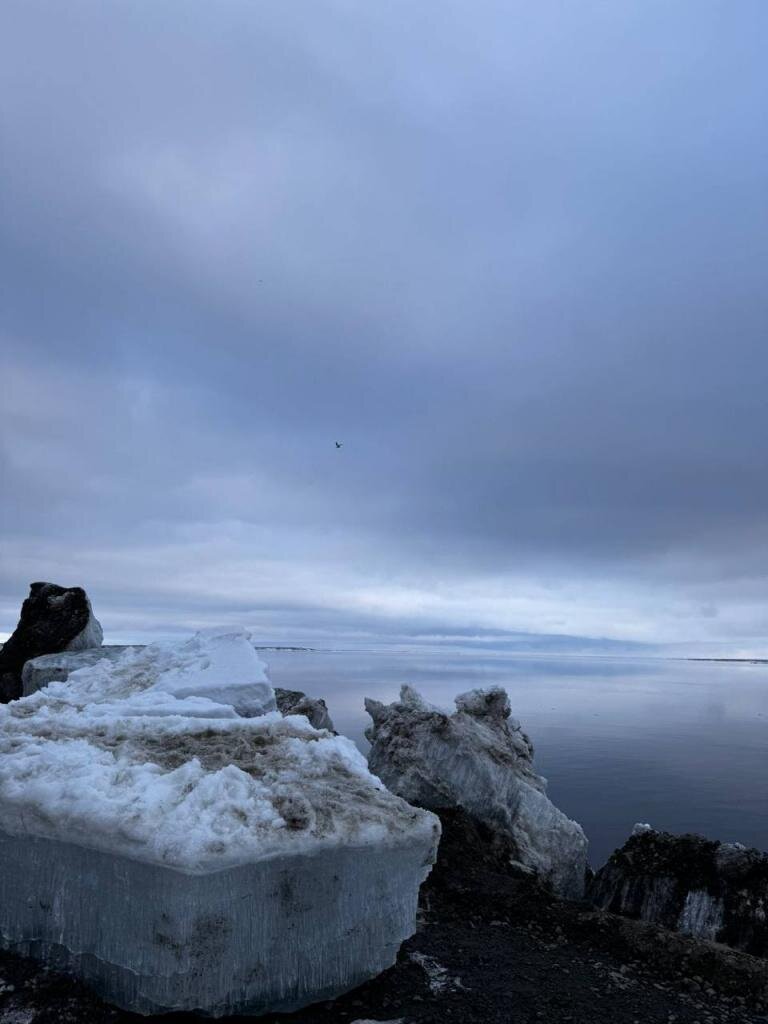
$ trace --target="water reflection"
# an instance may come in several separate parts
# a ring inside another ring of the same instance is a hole
[[[499,655],[439,649],[429,651],[269,652],[266,656],[274,684],[299,689],[327,700],[337,728],[367,750],[363,732],[369,721],[362,706],[364,696],[394,701],[403,682],[411,683],[433,704],[449,709],[454,695],[469,688],[499,684],[508,689],[514,713],[534,739],[537,769],[548,778],[550,795],[558,806],[582,823],[590,839],[590,860],[597,866],[622,842],[636,820],[674,831],[692,831],[768,849],[768,666],[636,659]]]

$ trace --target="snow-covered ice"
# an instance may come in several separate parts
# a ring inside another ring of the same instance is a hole
[[[350,740],[312,727],[304,716],[278,714],[264,667],[245,633],[195,637],[185,643],[124,650],[114,661],[102,659],[0,710],[0,943],[85,977],[111,1002],[144,1013],[192,1009],[213,1015],[290,1009],[345,991],[391,964],[403,939],[414,931],[418,888],[434,859],[439,832],[438,820],[388,792]]]
[[[230,633],[198,634],[180,643],[159,643],[145,647],[126,647],[105,655],[105,649],[45,656],[26,663],[21,678],[26,678],[25,689],[32,692],[41,686],[47,686],[44,702],[60,700],[83,709],[107,702],[146,697],[147,702],[191,698],[202,698],[228,707],[243,716],[257,716],[276,709],[274,692],[267,677],[265,664],[260,660],[245,630]],[[49,681],[53,672],[58,669],[65,678],[63,682]]]
[[[456,697],[457,711],[450,716],[425,702],[413,688],[404,686],[399,701],[386,706],[369,698],[365,705],[374,722],[366,733],[372,745],[368,764],[391,790],[414,804],[434,810],[459,807],[508,841],[513,859],[536,872],[544,882],[563,895],[580,898],[584,889],[587,843],[582,827],[555,807],[546,795],[546,781],[533,769],[533,749],[529,738],[510,714],[509,700],[504,689],[474,690]]]
[[[127,650],[134,651],[142,650],[144,645],[132,647],[124,646],[104,646],[74,651],[67,650],[40,656],[29,660],[24,665],[22,671],[22,695],[27,696],[54,681],[66,681],[69,675],[81,668],[89,667],[104,659],[116,662]]]
[[[103,659],[115,662],[121,659],[126,651],[137,653],[145,649],[145,645],[125,646],[115,645],[75,652],[65,651],[37,657],[26,662],[22,672],[22,684],[23,696],[28,696],[52,682],[63,682],[81,668],[91,667]],[[300,691],[274,688],[277,709],[284,715],[303,715],[316,728],[334,732],[335,728],[324,700],[310,696]]]

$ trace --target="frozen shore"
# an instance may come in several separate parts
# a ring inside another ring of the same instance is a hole
[[[114,1004],[143,1013],[194,1011],[213,1016],[288,1010],[343,992],[392,965],[401,942],[414,931],[419,887],[435,859],[439,820],[390,793],[369,770],[365,759],[350,740],[312,725],[305,714],[281,714],[264,668],[245,632],[192,637],[184,643],[125,649],[112,659],[58,653],[70,674],[0,709],[0,945],[85,979]],[[323,715],[321,703],[304,701],[306,713]]]
[[[394,966],[349,993],[284,1016],[265,1016],[267,1024],[348,1024],[365,1021],[416,1024],[602,1024],[765,1024],[768,1001],[768,964],[761,959],[598,910],[588,904],[557,899],[523,875],[513,875],[497,857],[498,849],[465,818],[445,813],[438,862],[422,888],[419,901],[419,930],[404,943]],[[0,1021],[6,1024],[139,1024],[144,1018],[114,1010],[72,979],[43,971],[34,961],[0,953]],[[196,1018],[187,1015],[168,1018],[168,1023],[192,1024]]]
[[[377,1021],[553,1022],[723,1024],[758,1021],[768,1002],[768,961],[713,943],[721,941],[765,955],[765,855],[741,847],[658,833],[643,825],[587,885],[587,895],[610,914],[583,901],[586,841],[582,828],[553,806],[533,765],[533,745],[511,714],[506,692],[498,687],[459,694],[451,716],[428,704],[408,686],[394,705],[366,702],[372,718],[370,766],[351,741],[336,735],[324,701],[290,690],[274,691],[247,633],[197,635],[183,644],[73,650],[61,645],[77,623],[74,619],[59,635],[59,650],[23,663],[16,675],[26,697],[0,707],[0,858],[0,1024],[125,1023],[140,1018],[101,1004],[77,977],[122,1007],[150,1015],[176,1010],[213,1015],[287,1012],[286,1024]],[[440,827],[444,827],[435,870],[428,876]],[[77,616],[92,615],[89,604],[78,597]]]

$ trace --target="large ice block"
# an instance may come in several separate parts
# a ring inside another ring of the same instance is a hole
[[[43,656],[27,662],[22,671],[23,690],[26,697],[46,685],[51,698],[94,707],[112,701],[139,698],[147,703],[195,697],[228,707],[243,716],[259,715],[276,709],[275,695],[266,673],[266,666],[259,658],[246,631],[236,630],[228,633],[199,633],[181,642],[96,649]]]
[[[28,696],[54,681],[66,681],[69,675],[82,668],[93,666],[102,660],[117,661],[128,651],[134,652],[142,650],[144,646],[110,645],[75,651],[66,651],[39,656],[29,660],[24,664],[21,675],[22,683],[22,696]]]
[[[579,823],[571,820],[550,801],[546,793],[546,780],[534,771],[532,742],[511,715],[508,694],[501,688],[468,691],[455,697],[457,710],[451,716],[428,704],[412,687],[403,686],[399,701],[387,705],[369,699],[364,703],[373,721],[366,734],[372,744],[368,764],[390,789],[416,805],[437,811],[460,809],[485,826],[507,846],[513,861],[537,874],[541,881],[565,897],[580,898],[584,891],[587,839]]]
[[[288,1010],[343,992],[391,965],[401,942],[414,931],[418,888],[434,859],[439,832],[438,820],[388,792],[351,741],[312,727],[306,718],[270,712],[243,718],[227,700],[235,701],[251,713],[258,698],[267,707],[275,698],[246,634],[124,652],[116,661],[102,660],[0,710],[0,944],[83,977],[111,1002],[137,1012],[195,1011],[211,1015]]]
[[[394,844],[392,848],[339,846],[319,853],[277,857],[199,875],[43,838],[0,836],[3,946],[83,978],[112,1003],[145,1015],[175,1010],[196,1011],[210,1016],[289,1010],[339,994],[376,975],[394,962],[400,943],[413,932],[419,883],[427,872],[431,839]]]

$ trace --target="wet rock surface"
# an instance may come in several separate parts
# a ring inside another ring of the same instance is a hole
[[[652,922],[701,938],[719,942],[758,956],[768,956],[768,855],[736,844],[725,844],[695,835],[676,835],[656,831],[647,826],[638,826],[623,848],[617,850],[589,883],[588,896],[597,906],[626,916]]]
[[[65,588],[52,583],[38,582],[31,584],[29,596],[23,603],[19,621],[13,633],[0,650],[0,703],[16,699],[22,695],[22,671],[26,662],[41,655],[99,647],[103,639],[102,628],[93,615],[90,602],[85,591],[79,587]]]
[[[364,702],[373,722],[366,734],[372,745],[368,760],[372,771],[394,792],[413,804],[434,811],[461,809],[493,832],[497,845],[504,847],[507,858],[536,874],[543,883],[562,895],[578,899],[584,892],[587,840],[580,825],[556,808],[546,795],[546,780],[536,773],[533,764],[533,745],[511,714],[507,693],[501,688],[469,691],[455,698],[457,710],[451,716],[427,704],[413,688],[404,686],[399,701],[386,705],[369,699]]]
[[[420,892],[418,932],[404,943],[394,966],[345,996],[289,1014],[269,1013],[261,1019],[277,1024],[443,1024],[447,1019],[475,1024],[631,1024],[768,1024],[768,961],[691,937],[696,934],[766,955],[762,895],[768,888],[767,858],[759,852],[690,836],[676,837],[642,830],[615,854],[590,885],[589,896],[642,920],[630,920],[583,903],[562,901],[540,886],[511,831],[500,828],[497,814],[479,815],[451,804],[435,770],[430,780],[444,829],[437,865]],[[142,1017],[108,1006],[81,984],[13,954],[0,952],[0,1024],[135,1024],[148,1019],[191,1023],[200,1017],[187,1014]],[[445,716],[405,690],[408,713],[441,737],[455,741],[454,731],[475,733],[470,750],[482,749],[494,759],[545,785],[532,769],[533,745],[512,718],[504,691],[473,691],[457,698],[457,713]],[[303,714],[318,728],[333,729],[325,704],[298,691],[276,691],[277,703],[282,714]],[[55,679],[65,679],[81,657],[90,664],[109,653],[104,649],[37,659],[36,689]],[[404,774],[411,738],[396,725],[387,738],[389,756]],[[419,761],[409,785],[422,786],[427,777]],[[381,724],[383,706],[371,701]],[[680,935],[648,921],[689,932]],[[253,1017],[227,1018],[244,1022]]]
[[[443,836],[438,863],[421,891],[419,931],[403,945],[395,967],[343,997],[287,1015],[266,1015],[268,1024],[353,1024],[368,1021],[413,1024],[541,1024],[766,1024],[763,1007],[768,996],[768,964],[760,959],[603,912],[582,903],[566,903],[543,891],[533,880],[509,870],[487,830],[459,811],[442,814]],[[109,1008],[82,987],[20,958],[0,954],[0,1021],[9,1024],[137,1024],[146,1019]],[[186,1024],[201,1018],[173,1014],[162,1018],[170,1024]]]

